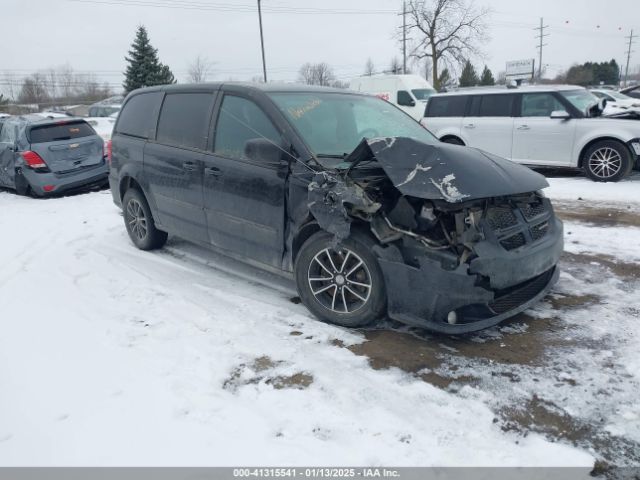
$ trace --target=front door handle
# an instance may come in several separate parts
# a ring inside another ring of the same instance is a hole
[[[470,129],[474,129],[475,127],[475,125],[471,123],[469,124],[464,125],[464,128]]]
[[[220,169],[216,167],[209,167],[204,169],[205,173],[208,176],[218,176],[222,175],[222,173]]]
[[[516,128],[519,130],[530,130],[530,127],[527,125],[520,125],[520,126]]]
[[[195,171],[197,168],[196,164],[192,162],[187,161],[182,164],[184,170],[189,171]]]

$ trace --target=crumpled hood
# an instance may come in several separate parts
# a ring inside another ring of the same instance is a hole
[[[548,186],[546,179],[541,175],[525,167],[486,152],[477,149],[443,143],[427,144],[405,137],[390,137],[384,138],[364,139],[361,143],[347,158],[346,162],[359,162],[375,158],[398,190],[404,195],[431,200],[443,200],[454,203],[499,196],[505,196],[536,191]]]

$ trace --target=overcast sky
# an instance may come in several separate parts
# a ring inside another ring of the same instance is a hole
[[[120,86],[125,65],[124,57],[133,39],[137,25],[146,24],[153,45],[158,48],[161,61],[169,65],[178,79],[184,82],[190,62],[199,54],[214,62],[214,80],[236,79],[245,80],[262,73],[256,3],[250,0],[94,0],[2,0],[2,41],[0,45],[0,72],[12,72],[20,76],[42,69],[68,63],[77,71],[90,71],[116,87]],[[290,81],[296,79],[299,66],[303,63],[324,61],[332,65],[338,78],[346,80],[362,73],[367,58],[371,57],[377,69],[387,69],[392,57],[402,55],[397,37],[401,22],[401,0],[262,0],[268,74],[270,79]],[[487,63],[494,73],[504,70],[505,61],[536,57],[535,28],[541,16],[549,26],[543,62],[548,65],[548,74],[552,75],[576,62],[611,60],[625,61],[625,38],[632,27],[640,35],[640,0],[526,0],[476,0],[476,5],[489,7],[494,11],[489,18],[489,41],[483,48],[487,58],[477,59],[476,64]],[[640,63],[640,42],[637,43],[637,53],[631,63],[634,72]],[[164,8],[160,4],[181,5],[180,8]],[[311,13],[299,13],[300,9],[317,9]]]

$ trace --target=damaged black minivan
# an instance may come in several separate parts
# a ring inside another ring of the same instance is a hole
[[[302,303],[321,320],[352,327],[366,325],[386,316],[404,323],[446,333],[465,333],[492,326],[518,313],[543,297],[558,278],[557,264],[563,249],[562,225],[541,190],[549,185],[543,177],[527,168],[478,150],[442,143],[405,113],[381,99],[342,90],[312,87],[226,83],[153,87],[134,91],[126,99],[112,134],[110,181],[114,202],[123,208],[125,225],[132,242],[143,251],[163,247],[169,233],[206,245],[263,268],[294,276]]]

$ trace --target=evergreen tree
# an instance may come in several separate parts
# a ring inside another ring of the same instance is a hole
[[[485,65],[485,66],[480,79],[480,85],[485,86],[491,86],[495,85],[495,80],[492,73],[490,69]]]
[[[437,85],[433,86],[437,89],[436,90],[440,91],[447,88],[451,83],[451,77],[448,68],[444,68],[438,77],[437,81]]]
[[[157,51],[151,44],[145,26],[139,26],[129,54],[125,59],[128,63],[125,74],[125,81],[123,85],[126,94],[137,88],[174,83],[176,83],[175,78],[168,66],[161,63],[158,58]]]
[[[479,81],[477,74],[474,67],[468,59],[463,68],[459,81],[459,87],[470,87],[478,85]]]

